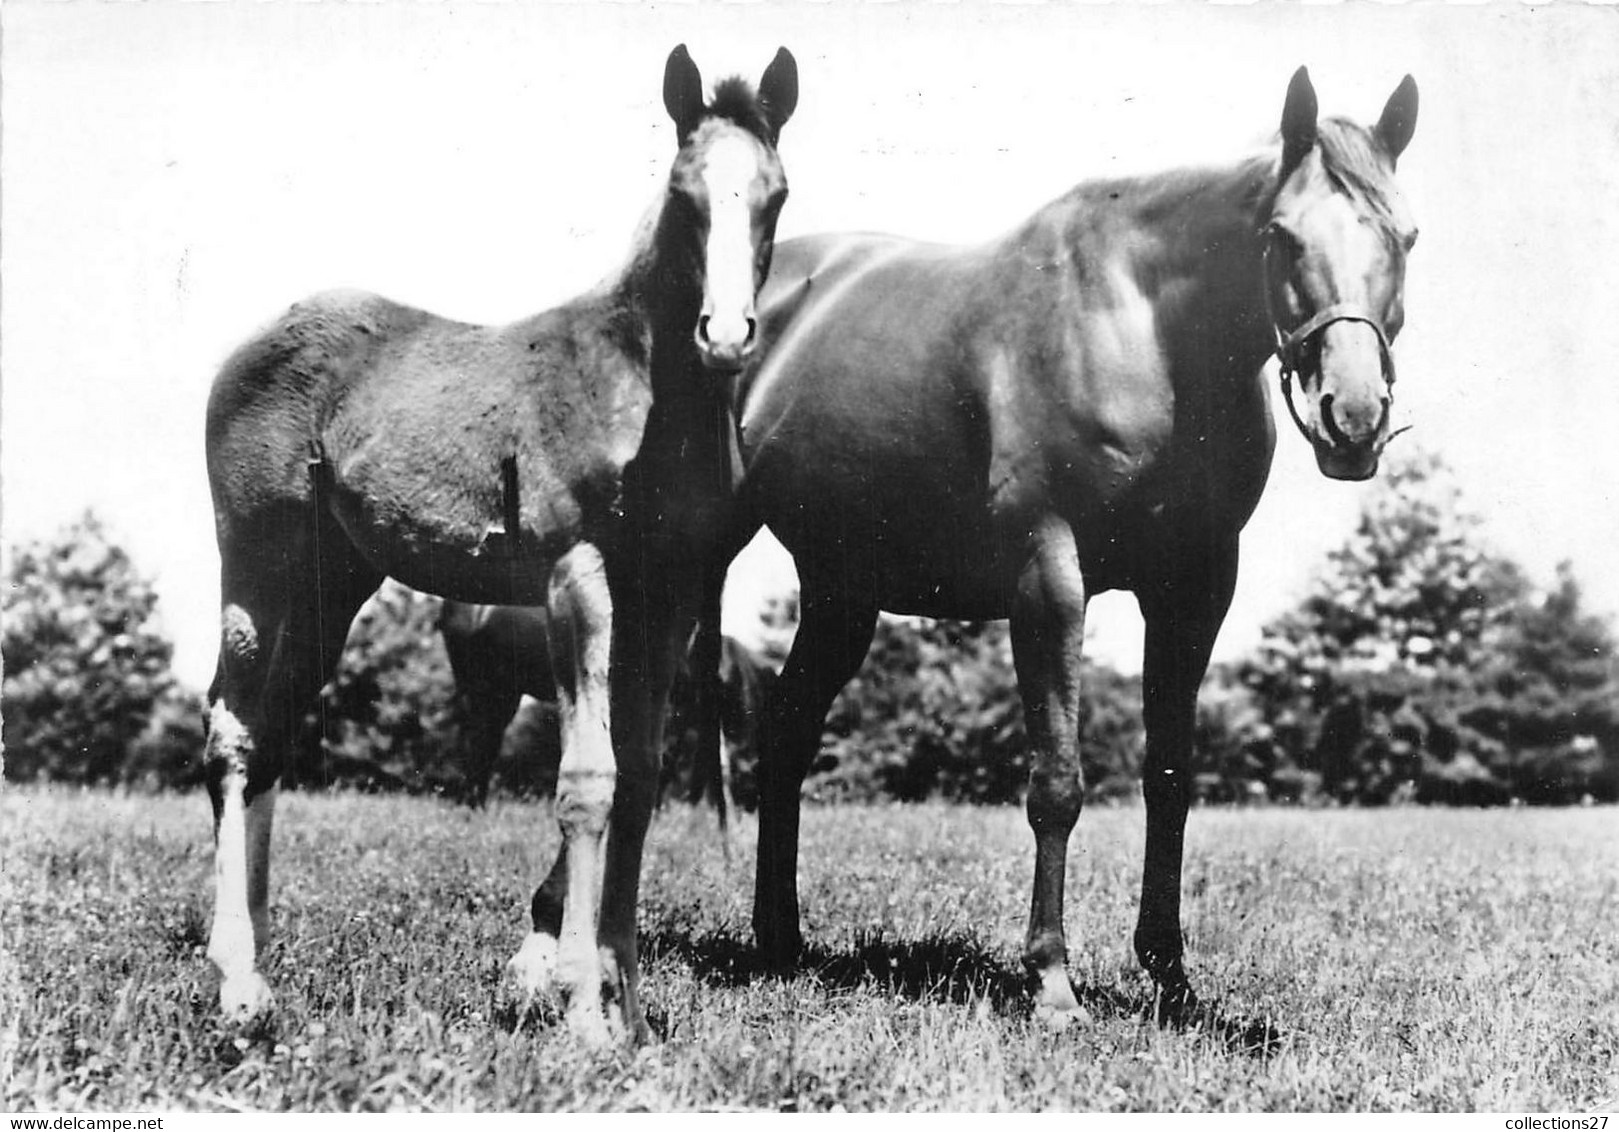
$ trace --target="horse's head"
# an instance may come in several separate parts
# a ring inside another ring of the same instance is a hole
[[[1282,154],[1277,191],[1260,218],[1267,295],[1288,406],[1299,428],[1312,445],[1321,471],[1331,478],[1362,481],[1375,473],[1381,452],[1391,437],[1390,416],[1395,372],[1389,346],[1402,328],[1405,261],[1417,235],[1394,181],[1395,162],[1413,135],[1418,105],[1417,87],[1408,75],[1391,96],[1376,126],[1369,130],[1335,118],[1318,122],[1316,95],[1302,66],[1291,80],[1282,120]],[[1297,376],[1305,404],[1302,415],[1293,402],[1292,379]]]
[[[664,104],[676,125],[680,149],[669,178],[667,206],[687,221],[695,266],[701,280],[702,300],[693,332],[699,354],[708,370],[730,375],[744,364],[757,342],[756,296],[769,272],[778,214],[787,196],[787,181],[776,149],[779,132],[797,105],[798,89],[796,61],[784,47],[778,50],[756,91],[739,78],[719,82],[712,101],[704,102],[701,75],[682,44],[669,55],[664,80]]]

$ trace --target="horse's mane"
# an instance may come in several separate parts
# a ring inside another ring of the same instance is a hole
[[[1376,145],[1369,131],[1357,124],[1341,118],[1329,118],[1318,123],[1317,144],[1324,170],[1338,188],[1364,207],[1392,234],[1400,234],[1409,228],[1409,221],[1395,198],[1389,194],[1392,183],[1389,158]]]
[[[739,76],[733,76],[720,80],[716,85],[713,97],[705,109],[706,116],[726,120],[748,131],[766,142],[773,142],[773,133],[765,105],[749,82]]]

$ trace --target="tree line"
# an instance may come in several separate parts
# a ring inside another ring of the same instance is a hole
[[[1349,538],[1325,558],[1300,602],[1269,623],[1251,654],[1211,670],[1200,699],[1195,775],[1198,798],[1212,803],[1381,804],[1556,804],[1619,800],[1619,672],[1611,624],[1588,610],[1566,563],[1548,588],[1538,588],[1515,562],[1492,549],[1441,459],[1418,453],[1386,471]],[[156,592],[100,521],[88,514],[57,537],[13,550],[4,601],[4,736],[7,779],[186,789],[201,780],[202,704],[171,673],[172,648],[157,620]],[[807,789],[814,798],[839,800],[940,798],[990,804],[1018,801],[1027,783],[1029,758],[1006,624],[884,619],[864,667],[834,706]],[[360,614],[339,668],[289,758],[287,778],[296,785],[458,794],[464,784],[455,688],[437,631],[437,600],[389,583]],[[1144,749],[1139,677],[1088,664],[1082,744],[1088,796],[1104,802],[1134,796]],[[494,782],[496,791],[542,795],[552,787],[559,753],[552,709],[529,701],[509,730]],[[696,752],[685,696],[677,696],[665,773],[673,787],[688,779]],[[761,611],[771,660],[783,659],[796,612],[788,599]],[[731,778],[739,802],[752,803],[754,751],[738,751]]]

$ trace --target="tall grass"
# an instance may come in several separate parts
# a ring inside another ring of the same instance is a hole
[[[556,848],[546,807],[504,803],[478,814],[426,799],[285,796],[278,813],[272,885],[274,940],[264,963],[280,1001],[273,1021],[243,1034],[215,1022],[216,977],[205,958],[211,854],[206,800],[13,790],[0,797],[1,1057],[14,1033],[0,1105],[8,1109],[650,1109],[1567,1110],[1619,1105],[1619,822],[1614,811],[1195,811],[1188,836],[1185,917],[1192,977],[1214,1007],[1200,1026],[1168,1031],[1150,1022],[1150,988],[1128,952],[1139,878],[1142,813],[1130,809],[1087,812],[1072,844],[1068,909],[1073,976],[1094,1024],[1055,1035],[1031,1018],[1019,959],[1032,873],[1032,843],[1019,811],[930,807],[812,809],[806,813],[802,893],[811,950],[804,973],[784,981],[760,973],[750,949],[752,827],[745,823],[728,864],[708,814],[674,808],[655,821],[643,891],[644,993],[659,1040],[638,1051],[581,1052],[551,1016],[515,1017],[498,1003],[499,970],[522,937],[528,894]]]

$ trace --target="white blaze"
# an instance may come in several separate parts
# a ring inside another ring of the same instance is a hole
[[[703,313],[708,319],[707,335],[710,345],[720,350],[740,350],[749,336],[748,322],[753,316],[754,291],[752,225],[749,203],[750,189],[758,171],[757,142],[739,133],[717,139],[707,153],[702,175],[709,199],[710,223],[706,251],[706,286]]]

